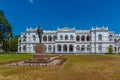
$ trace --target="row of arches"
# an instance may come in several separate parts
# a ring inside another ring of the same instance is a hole
[[[91,39],[90,35],[85,36],[83,35],[80,37],[78,34],[76,37],[76,41],[86,41],[84,40],[88,41],[92,40]],[[54,37],[50,36],[46,37],[48,36],[43,36],[43,41],[54,41],[58,38],[56,36],[52,36]],[[62,39],[68,40],[69,39],[68,35],[65,35],[63,38],[63,35],[60,35],[60,40],[64,40]],[[74,36],[72,35],[70,35],[70,40],[73,40],[74,38]]]
[[[62,39],[69,40],[67,39],[73,40],[74,36],[73,35],[67,36],[69,35],[62,36],[64,35],[60,35],[60,40],[64,40]]]
[[[36,41],[36,37],[37,36],[33,35],[32,36],[33,41]],[[25,42],[27,38],[24,34],[23,38],[23,42]],[[21,40],[18,41],[21,43]]]
[[[81,35],[77,35],[76,37],[76,41],[86,41],[84,40],[89,41],[91,40],[91,36],[90,35],[84,36],[86,35],[79,36]],[[55,36],[51,37],[53,36],[48,36],[49,37],[47,38],[47,36],[44,36],[43,37],[43,41],[47,41],[47,40],[48,39],[48,41],[53,41],[52,40],[54,41],[58,38]],[[113,36],[111,35],[109,35],[108,39],[109,37],[109,41],[113,41]],[[102,40],[102,35],[100,33],[98,36],[98,40]],[[116,43],[120,43],[120,39],[114,39],[115,44]],[[68,40],[68,35],[65,35],[64,39],[67,40]],[[74,37],[72,36],[74,35],[70,35],[70,40],[73,40]],[[62,40],[63,39],[63,35],[60,35],[60,40]]]
[[[43,36],[43,41],[54,41],[58,38],[56,36],[52,36],[54,37],[50,36],[46,37],[48,36]]]
[[[77,44],[76,51],[85,51],[85,49],[88,51],[90,51],[90,45],[86,45],[88,46],[86,48],[85,45],[82,45],[81,47],[78,45]]]
[[[62,51],[62,48],[64,52],[71,51],[69,52],[73,52],[73,45],[71,43],[68,47],[65,43],[63,46],[63,48],[60,44],[58,45],[57,46],[57,51],[60,52]]]
[[[85,36],[83,35],[80,37],[78,34],[76,37],[76,41],[86,41],[84,40],[88,41],[92,40],[91,39],[90,35]],[[54,41],[58,38],[56,36],[52,36],[54,37],[50,36],[46,37],[48,36],[43,36],[43,41]],[[34,42],[35,40],[36,42],[36,38],[35,35],[32,36]],[[65,40],[68,40],[68,36],[66,34],[65,36]],[[72,34],[70,37],[70,40],[74,40],[72,39],[74,38]],[[23,36],[23,41],[26,41],[26,36]],[[61,36],[60,34],[60,40],[64,39],[63,38],[62,34]],[[20,42],[21,42],[21,41],[20,40]]]
[[[70,45],[65,44],[63,45],[59,44],[58,46],[57,44],[57,51],[59,52],[63,52],[61,51],[66,52],[74,52],[74,47],[71,43]],[[86,45],[81,45],[81,48],[78,44],[75,49],[76,49],[76,52],[85,51],[90,51],[91,49],[90,45],[84,46]],[[47,47],[45,47],[45,50],[48,49],[47,51],[52,52],[50,51],[55,52],[55,46],[50,45]],[[110,47],[114,50],[112,51],[119,52],[120,52],[120,46],[118,47],[114,47],[111,45],[108,46]],[[23,47],[19,47],[19,51],[21,51],[26,52],[27,50],[27,48],[25,44]],[[98,46],[98,51],[102,51],[102,46]],[[33,49],[34,52],[35,48],[35,46]]]
[[[115,44],[116,43],[120,43],[120,39],[114,39]]]
[[[59,44],[58,46],[57,44],[57,51],[59,52],[64,51],[65,52],[70,51],[68,52],[73,52],[73,45],[71,43],[68,47],[67,44],[63,45],[63,46]],[[51,52],[52,50],[54,53],[55,49],[55,46],[53,46],[49,45],[47,48],[45,45],[45,50],[49,49],[47,50]]]
[[[76,41],[90,41],[91,40],[91,36],[90,35],[84,36],[86,35],[79,36],[81,35],[77,35],[76,37]],[[55,36],[51,37],[53,36],[50,36],[46,37],[48,36],[43,36],[43,41],[48,41],[46,40],[51,41],[53,40],[54,41],[58,38]],[[72,40],[74,39],[74,36],[72,35],[70,35],[70,39],[68,35],[62,36],[64,35],[60,35],[60,40],[64,40],[62,39],[67,40],[69,39]],[[102,40],[102,35],[100,33],[98,36],[98,40]]]
[[[84,36],[86,35],[79,36],[81,35],[77,35],[76,37],[76,41],[90,41],[91,40],[91,36],[90,35]],[[50,36],[52,35],[48,36],[44,35],[43,37],[43,41],[55,41],[57,38],[57,36]],[[74,39],[74,36],[73,35],[67,36],[69,35],[62,36],[64,35],[60,35],[60,40],[64,39],[67,40],[69,39],[72,40]],[[109,41],[113,41],[113,35],[109,35],[109,37],[108,35]],[[102,34],[99,34],[98,36],[98,40],[102,40]],[[115,44],[116,43],[119,43],[120,41],[120,39],[114,39]],[[24,34],[23,39],[23,41],[26,41],[26,36]],[[35,35],[32,36],[34,42],[36,39]]]
[[[64,52],[68,52],[66,51],[73,52],[74,51],[74,47],[71,43],[70,45],[64,44],[65,45],[58,44],[57,47],[57,51],[59,52],[63,51]],[[85,45],[82,45],[81,48],[78,44],[76,47],[77,52],[78,51],[86,51],[84,50],[90,51],[90,45],[86,45],[88,46],[86,48]],[[55,46],[52,47],[50,44],[47,48],[46,46],[46,50],[48,47],[48,51],[52,51],[52,48],[54,52],[55,50]]]
[[[63,51],[64,52],[68,52],[66,51],[73,52],[74,50],[74,46],[72,44],[68,45],[66,44],[62,45],[58,44],[57,47],[57,51],[59,52]],[[85,45],[82,45],[81,47],[78,45],[77,44],[76,50],[79,51],[86,51],[84,50],[90,51],[90,44],[89,46],[88,44],[86,48]],[[54,52],[55,50],[55,46],[52,47],[50,44],[47,48],[46,46],[46,50],[48,47],[48,51],[52,51],[52,48]]]
[[[65,44],[63,46],[59,44],[58,46],[57,44],[57,51],[61,52],[63,50],[65,52],[69,51],[72,52],[73,52],[74,49],[72,48],[74,48],[72,44],[69,45]],[[86,48],[85,45],[82,45],[81,48],[78,44],[76,47],[77,52],[78,51],[81,51],[79,50],[84,51],[85,51],[85,47],[87,50],[88,51],[90,51],[90,45],[86,45],[88,46]],[[52,47],[50,44],[47,48],[45,45],[45,51],[48,47],[48,51],[52,51],[52,48],[54,52],[55,50],[55,46]],[[23,46],[23,51],[26,51],[26,45]],[[33,46],[33,50],[35,50],[35,46]],[[21,46],[20,49],[21,51]]]
[[[88,41],[92,40],[91,39],[90,35],[87,35],[86,38],[83,34],[81,37],[78,35],[76,37],[76,41],[86,41],[84,40]]]
[[[120,52],[120,47],[114,47],[114,51],[116,52]]]

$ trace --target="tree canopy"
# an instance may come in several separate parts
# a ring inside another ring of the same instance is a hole
[[[16,36],[8,40],[3,43],[2,49],[4,49],[4,51],[10,52],[8,51],[13,52],[17,52],[18,50],[18,36]]]
[[[12,38],[13,34],[12,36],[12,27],[6,18],[2,10],[0,10],[0,47],[3,47],[3,46],[6,47],[2,44],[5,44],[6,41]],[[4,49],[5,48],[3,48],[3,49]]]
[[[3,40],[7,40],[11,38],[12,36],[12,27],[4,15],[3,11],[1,9],[0,11],[0,39]]]

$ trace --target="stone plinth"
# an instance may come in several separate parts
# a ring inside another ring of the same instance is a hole
[[[35,47],[35,53],[33,57],[34,58],[45,58],[46,56],[45,52],[45,48],[44,44],[37,44]]]

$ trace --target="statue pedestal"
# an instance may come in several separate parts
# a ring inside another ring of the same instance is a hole
[[[37,44],[35,47],[35,53],[33,57],[34,58],[46,58],[45,49],[45,48],[44,44]]]
[[[49,63],[51,60],[50,59],[46,57],[45,51],[45,47],[44,44],[37,44],[35,47],[35,54],[32,56],[34,57],[28,60],[24,61],[26,63],[31,63],[33,64],[36,63],[34,64],[39,63]]]

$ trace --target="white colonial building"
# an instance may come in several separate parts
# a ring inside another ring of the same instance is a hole
[[[58,28],[58,29],[53,31],[45,30],[44,31],[42,37],[42,43],[44,43],[46,49],[46,53],[57,53],[55,54],[64,53],[64,54],[67,53],[69,54],[74,53],[82,54],[91,53],[91,54],[98,53],[108,53],[108,48],[111,47],[113,48],[114,53],[120,53],[120,35],[118,35],[113,32],[109,31],[107,27],[97,28],[93,28],[90,30],[76,30],[75,28],[71,28],[65,27],[63,28]],[[23,53],[35,53],[35,45],[40,42],[39,41],[36,29],[38,28],[34,29],[30,28],[25,31],[27,32],[21,33],[21,34],[18,40],[18,52]]]

